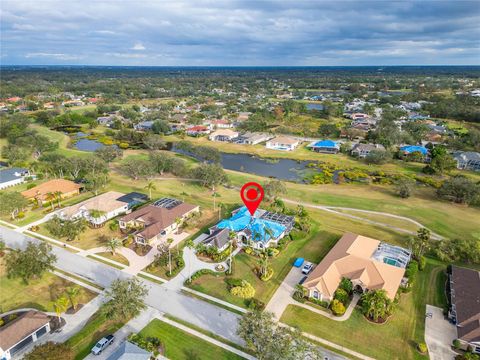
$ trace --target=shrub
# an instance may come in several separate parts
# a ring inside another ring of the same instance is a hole
[[[426,263],[426,259],[423,255],[419,260],[418,267],[420,271],[423,271],[425,269]]]
[[[0,319],[0,327],[4,325],[5,322],[4,321],[1,317]]]
[[[266,274],[260,276],[260,279],[263,281],[267,281],[271,279],[274,273],[274,272],[273,268],[269,267],[267,270]]]
[[[27,187],[27,190],[35,187],[36,186],[38,185],[35,183],[28,183],[26,189]]]
[[[412,285],[414,282],[416,278],[416,276],[418,272],[418,262],[414,260],[412,260],[408,265],[405,272],[405,276],[409,279],[409,285]]]
[[[427,346],[426,344],[422,342],[423,343],[418,343],[417,346],[418,351],[423,354],[427,353]]]
[[[241,286],[237,286],[230,289],[230,293],[235,296],[246,299],[253,298],[255,294],[255,290],[251,284],[244,280],[242,280],[242,284]]]
[[[320,306],[326,308],[324,309],[328,309],[329,307],[329,303],[326,301],[319,300],[311,297],[307,300],[309,301]]]
[[[129,145],[128,143],[122,142],[118,145],[121,149],[128,149]]]
[[[229,289],[234,287],[241,286],[242,284],[242,279],[232,278],[226,278],[225,281]]]
[[[25,217],[25,213],[22,211],[20,211],[17,215],[17,219],[21,219]]]
[[[246,301],[247,307],[248,309],[253,310],[259,311],[263,311],[265,307],[265,303],[255,298],[252,298]]]
[[[245,247],[244,249],[245,253],[249,255],[253,253],[255,251],[250,247]]]
[[[344,304],[346,304],[347,303],[349,299],[349,294],[343,289],[339,288],[335,291],[334,298]]]
[[[189,284],[193,281],[197,279],[203,275],[209,274],[212,275],[216,275],[216,272],[208,269],[203,269],[199,270],[191,275],[190,279],[185,280],[185,284]]]
[[[337,316],[340,316],[344,314],[346,310],[345,307],[343,303],[336,299],[335,299],[331,302],[330,307],[331,309],[333,314]]]
[[[347,278],[343,277],[339,285],[339,288],[344,290],[349,294],[351,294],[353,290],[353,284],[351,280]]]
[[[266,251],[268,252],[268,256],[273,257],[277,256],[278,255],[280,251],[278,249],[274,248],[270,248]]]
[[[455,349],[459,349],[461,344],[459,340],[460,339],[457,339],[453,340],[452,344]]]

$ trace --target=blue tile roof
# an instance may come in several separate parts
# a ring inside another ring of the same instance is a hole
[[[247,230],[251,232],[251,239],[256,242],[260,241],[266,243],[272,238],[278,238],[286,229],[286,227],[278,223],[256,217],[259,212],[257,211],[252,218],[245,205],[229,219],[224,219],[215,226],[220,229],[227,228],[236,232]]]
[[[338,146],[336,142],[331,140],[322,140],[313,144],[313,147],[317,147],[334,148],[338,148]]]
[[[419,152],[423,154],[421,155],[427,155],[428,151],[429,150],[422,146],[410,145],[406,145],[408,146],[404,146],[400,147],[400,150],[404,152],[409,154],[415,152]]]

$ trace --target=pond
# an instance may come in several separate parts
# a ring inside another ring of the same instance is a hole
[[[307,103],[306,106],[306,108],[308,111],[313,110],[321,111],[324,110],[324,105],[316,103]]]
[[[78,150],[90,152],[94,152],[96,150],[107,146],[96,140],[86,138],[89,135],[82,132],[77,132],[75,136],[74,137],[75,143],[73,144],[73,148]],[[115,146],[117,145],[112,145]]]
[[[237,171],[283,180],[299,182],[303,182],[307,174],[313,171],[306,166],[311,162],[307,161],[298,161],[290,159],[266,159],[247,154],[222,153],[221,154],[221,164],[224,169]],[[193,156],[172,146],[171,151],[191,156]]]

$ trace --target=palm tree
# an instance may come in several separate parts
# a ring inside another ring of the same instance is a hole
[[[156,186],[154,182],[150,181],[145,187],[145,189],[149,191],[149,198],[151,201],[152,197],[152,190],[156,190]]]
[[[57,298],[53,305],[59,321],[60,321],[60,317],[62,313],[63,313],[68,309],[69,301],[65,296],[60,296],[62,297]]]
[[[54,208],[54,200],[56,199],[56,195],[52,192],[48,192],[45,197],[45,200],[50,202],[50,204],[53,212]]]
[[[169,238],[167,239],[168,249],[168,253],[169,269],[169,275],[171,275],[171,251],[170,247],[174,240],[173,238]]]
[[[77,286],[73,286],[71,287],[67,287],[66,289],[66,293],[69,299],[72,306],[73,310],[76,310],[78,303],[78,297],[80,294],[81,288]]]
[[[116,250],[122,247],[122,243],[119,239],[115,238],[111,238],[107,243],[106,246],[106,250],[111,252],[114,257],[116,254]]]
[[[62,194],[64,194],[60,191],[55,191],[54,194],[57,201],[57,204],[60,209],[60,201],[62,198]]]
[[[268,255],[265,250],[260,256],[258,263],[260,266],[260,274],[261,276],[265,276],[267,273],[269,264]]]
[[[176,232],[178,235],[179,231],[180,225],[182,223],[182,219],[178,217],[175,219],[176,227]]]
[[[392,303],[384,289],[374,290],[368,292],[363,295],[361,299],[361,303],[362,313],[367,317],[374,320],[376,322],[380,319],[385,319],[391,314],[392,308]]]

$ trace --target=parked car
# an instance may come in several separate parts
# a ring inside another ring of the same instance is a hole
[[[98,341],[92,349],[91,352],[92,354],[97,355],[101,354],[102,351],[110,345],[112,344],[114,340],[114,336],[112,335],[107,335],[109,336],[104,337]]]
[[[306,262],[302,269],[302,273],[306,275],[308,275],[310,273],[313,268],[313,264],[309,262]]]
[[[304,283],[307,278],[307,276],[303,276],[299,282],[298,284],[301,285]]]

